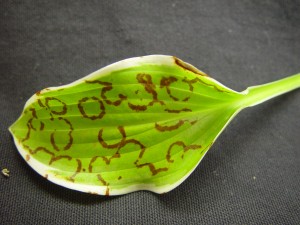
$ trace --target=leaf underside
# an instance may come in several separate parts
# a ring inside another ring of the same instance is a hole
[[[195,68],[174,57],[166,56],[149,56],[140,58],[135,58],[119,62],[109,67],[98,71],[69,85],[53,88],[48,88],[36,93],[27,103],[21,116],[10,128],[19,151],[29,165],[39,173],[55,183],[76,190],[98,194],[115,195],[143,189],[161,193],[171,190],[181,183],[195,168],[228,122],[237,113],[238,109],[233,103],[242,95],[225,87]]]

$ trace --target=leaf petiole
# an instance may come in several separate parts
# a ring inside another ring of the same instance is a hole
[[[249,87],[246,90],[242,92],[245,96],[242,100],[242,107],[244,108],[257,105],[277,96],[284,94],[300,87],[300,73],[296,74],[276,81],[261,85]]]

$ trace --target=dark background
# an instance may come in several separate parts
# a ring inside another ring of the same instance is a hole
[[[163,54],[174,55],[196,66],[227,86],[241,92],[247,87],[272,81],[300,72],[300,1],[295,0],[217,1],[184,1],[180,0],[146,1],[122,0],[118,1],[16,1],[0,0],[0,121],[1,125],[0,144],[0,168],[8,168],[11,172],[10,179],[0,175],[0,224],[270,224],[300,224],[300,90],[282,96],[255,107],[244,110],[234,119],[222,134],[193,174],[181,185],[173,191],[163,195],[142,191],[116,197],[95,196],[66,189],[51,183],[34,172],[20,157],[7,129],[19,116],[27,99],[35,92],[46,87],[69,83],[113,62],[130,57],[152,54]]]

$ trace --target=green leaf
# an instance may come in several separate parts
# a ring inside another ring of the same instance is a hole
[[[269,84],[249,88],[241,93],[229,89],[196,68],[174,57],[159,55],[149,56],[127,59],[108,66],[70,84],[64,86],[48,88],[38,92],[28,100],[20,117],[10,128],[19,152],[31,167],[47,179],[57,184],[76,190],[104,195],[117,195],[139,190],[148,190],[158,193],[163,193],[172,190],[187,178],[199,163],[219,135],[233,117],[243,108],[257,104],[276,96],[300,87],[300,74]]]

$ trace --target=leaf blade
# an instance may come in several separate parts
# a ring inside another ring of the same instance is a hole
[[[11,128],[17,146],[21,154],[28,162],[35,170],[54,182],[72,189],[107,194],[107,190],[112,194],[126,193],[140,188],[154,191],[159,193],[173,189],[178,185],[194,170],[226,123],[236,113],[237,107],[229,107],[231,102],[242,96],[229,89],[194,69],[189,67],[178,66],[172,57],[162,57],[152,56],[144,58],[146,65],[136,59],[118,63],[103,69],[71,84],[56,88],[51,88],[37,93],[26,103],[24,112],[18,121]],[[92,143],[88,145],[90,151],[83,149],[85,137],[92,137]],[[215,128],[209,128],[220,115],[224,119],[217,124]],[[196,126],[199,118],[205,118],[206,123]],[[151,127],[146,132],[144,125]],[[167,62],[162,66],[156,63]],[[110,128],[108,136],[104,134]],[[132,89],[132,85],[139,88]],[[201,149],[201,151],[192,151],[196,149]],[[134,187],[129,188],[128,183]],[[42,132],[46,133],[43,138]],[[113,113],[117,110],[119,114]],[[91,129],[92,125],[96,131]],[[132,135],[128,133],[135,131]]]

